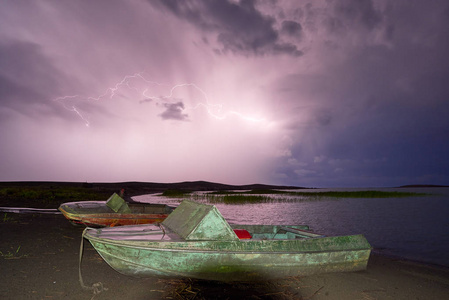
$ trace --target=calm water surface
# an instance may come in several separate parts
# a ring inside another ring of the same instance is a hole
[[[390,255],[430,263],[449,266],[449,188],[435,188],[417,189],[408,188],[404,189],[378,189],[385,191],[395,191],[426,193],[430,194],[425,196],[397,198],[324,198],[318,200],[307,200],[298,196],[299,202],[280,202],[249,204],[215,204],[219,210],[229,223],[242,224],[308,224],[313,231],[329,235],[363,234],[377,251]],[[134,197],[136,201],[177,205],[185,198],[168,198],[155,195],[145,195]],[[315,192],[321,190],[309,190]]]

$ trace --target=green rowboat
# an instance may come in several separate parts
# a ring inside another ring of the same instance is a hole
[[[298,225],[293,226],[281,225],[229,225],[215,206],[202,204],[185,200],[159,225],[136,225],[107,228],[86,228],[83,234],[108,264],[117,271],[123,274],[139,277],[155,276],[166,277],[186,277],[199,279],[223,281],[250,281],[333,272],[357,271],[366,269],[371,249],[370,245],[362,235],[328,237],[308,231],[308,226]]]

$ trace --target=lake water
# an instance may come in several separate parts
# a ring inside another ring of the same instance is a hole
[[[318,200],[307,200],[298,196],[299,202],[278,202],[247,204],[215,204],[218,209],[229,223],[240,224],[280,224],[289,225],[304,224],[309,225],[312,231],[329,235],[340,235],[363,234],[371,244],[376,252],[427,263],[449,266],[449,188],[402,188],[400,189],[376,189],[384,191],[394,191],[424,193],[429,195],[398,198],[322,198]],[[136,201],[155,203],[164,203],[175,206],[188,197],[182,198],[168,198],[154,194],[134,197]],[[301,190],[315,192],[323,190]],[[343,189],[346,191],[355,189]]]

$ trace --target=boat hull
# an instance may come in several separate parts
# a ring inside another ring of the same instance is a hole
[[[108,227],[130,225],[148,224],[159,223],[163,221],[168,215],[153,215],[155,214],[144,215],[137,217],[131,214],[129,215],[121,215],[123,214],[107,216],[101,215],[69,215],[63,214],[72,224],[77,225],[91,227]]]
[[[85,233],[85,236],[108,264],[117,271],[123,274],[138,277],[160,276],[167,277],[185,277],[208,280],[227,281],[254,281],[281,278],[292,276],[302,276],[332,272],[338,272],[357,271],[366,269],[371,247],[363,236],[327,237],[316,239],[277,240],[219,241],[166,241],[127,241],[104,239]]]
[[[173,209],[164,205],[142,204],[131,204],[129,205],[132,211],[131,213],[121,213],[110,210],[106,205],[106,201],[86,201],[82,202],[77,202],[65,203],[60,206],[59,210],[72,224],[91,227],[107,227],[129,225],[161,223],[169,214]]]

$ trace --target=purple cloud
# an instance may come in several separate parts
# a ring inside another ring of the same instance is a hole
[[[183,113],[184,109],[184,104],[181,102],[176,102],[178,103],[164,104],[164,107],[167,109],[162,113],[160,115],[163,120],[168,120],[187,121],[188,119],[188,114]]]
[[[344,186],[392,186],[411,183],[449,184],[449,142],[445,138],[449,132],[449,89],[446,83],[449,76],[448,5],[444,0],[424,1],[345,0],[341,1],[248,1],[169,0],[165,1],[129,1],[35,2],[4,1],[0,14],[0,158],[1,180],[130,181],[164,181],[203,180],[242,184],[255,182],[319,187]]]
[[[296,57],[302,55],[301,51],[297,49],[297,46],[290,43],[284,43],[279,38],[279,32],[274,27],[275,22],[274,18],[262,14],[256,7],[256,1],[246,0],[238,2],[228,1],[211,1],[207,0],[199,1],[189,1],[171,0],[169,1],[160,1],[158,6],[189,22],[205,32],[212,32],[216,34],[216,38],[222,52],[229,52],[246,55],[265,55],[288,54]],[[154,4],[154,0],[149,3]]]

